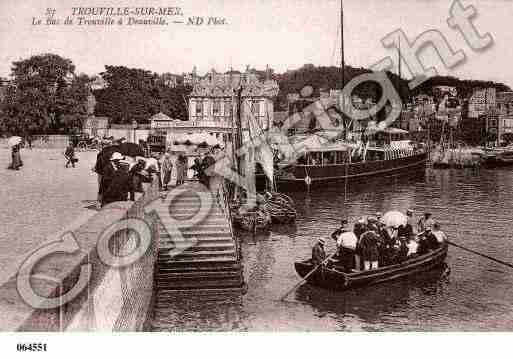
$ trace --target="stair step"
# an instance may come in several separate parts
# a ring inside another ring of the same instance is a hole
[[[157,261],[159,266],[163,268],[167,267],[180,266],[184,266],[191,265],[191,266],[204,264],[207,263],[217,264],[236,263],[236,259],[235,256],[218,256],[220,257],[208,258],[187,258],[179,259],[175,258],[171,259],[162,259],[158,258]]]
[[[182,232],[182,237],[187,238],[194,237],[198,238],[199,237],[224,237],[231,236],[231,235],[230,231],[225,230],[221,231],[211,231],[213,230],[207,231],[198,231],[194,231]]]
[[[158,267],[158,274],[184,273],[203,272],[211,272],[234,271],[240,271],[242,268],[240,264],[236,262],[228,263],[217,263],[194,263],[189,266],[180,265],[171,267]]]
[[[178,273],[174,272],[168,273],[156,273],[156,280],[185,280],[205,278],[233,278],[241,276],[241,269],[237,270],[209,271],[182,272]]]
[[[196,241],[191,241],[190,239],[182,240],[177,238],[173,239],[168,237],[164,238],[160,238],[159,243],[159,248],[168,249],[175,246],[188,247],[193,247],[197,245],[204,244],[208,245],[209,244],[223,243],[224,244],[231,244],[235,245],[234,240],[230,237],[213,237],[201,238]]]
[[[221,222],[215,223],[209,224],[211,223],[204,223],[200,222],[190,227],[184,226],[186,227],[179,227],[180,231],[185,232],[185,231],[202,230],[202,231],[214,229],[212,230],[227,229],[229,230],[229,226],[227,220],[225,223]],[[160,229],[161,232],[167,233],[166,228],[167,225],[171,226],[173,224],[166,221],[163,221],[163,225]]]
[[[170,208],[162,209],[163,212],[168,211],[168,210],[172,217],[176,217],[178,215],[186,216],[184,215],[191,216],[195,215],[198,213],[199,207],[195,208],[189,207],[182,207],[178,208],[173,208],[169,209]],[[224,217],[224,212],[214,209],[210,209],[209,211],[208,209],[207,217],[214,216],[219,216],[223,215]]]
[[[233,256],[235,259],[235,252],[234,248],[229,250],[218,250],[210,251],[206,250],[190,251],[186,251],[179,253],[175,255],[170,255],[164,252],[158,254],[158,261],[166,261],[171,260],[176,261],[180,261],[184,259],[189,259],[193,260],[200,259],[215,259],[220,257],[224,257]]]
[[[230,294],[234,294],[238,295],[243,294],[245,288],[231,288],[213,289],[209,288],[197,289],[184,290],[178,289],[173,290],[167,289],[162,289],[158,290],[157,294],[156,307],[168,307],[170,302],[168,299],[176,298],[177,295],[181,296],[188,295],[194,296],[201,295],[213,295],[217,294],[221,295]]]
[[[237,279],[233,279],[227,280],[228,279],[220,280],[215,279],[211,280],[194,281],[196,280],[189,281],[185,281],[175,282],[177,281],[169,282],[157,282],[157,290],[162,289],[187,289],[210,288],[215,288],[238,287],[242,286],[243,282],[241,278]]]
[[[170,250],[178,249],[182,249],[188,251],[209,250],[230,249],[236,248],[233,242],[222,241],[224,242],[204,243],[205,242],[193,243],[189,242],[189,243],[184,242],[178,243],[171,243],[164,245],[159,245],[158,253],[164,253]]]

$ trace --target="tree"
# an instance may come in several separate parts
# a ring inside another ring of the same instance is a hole
[[[19,134],[33,133],[64,132],[71,123],[76,123],[85,117],[86,113],[84,105],[87,100],[89,79],[86,75],[74,76],[75,67],[71,60],[52,54],[34,55],[27,59],[13,62],[12,75],[15,84],[3,103],[4,119],[7,123],[6,126]]]
[[[165,85],[156,73],[143,69],[129,68],[122,66],[106,66],[106,71],[100,74],[108,86],[95,92],[97,102],[95,113],[99,116],[108,116],[113,123],[128,124],[135,120],[139,123],[145,123],[154,114],[162,112],[171,117],[185,119],[187,118],[187,111],[184,99],[192,89],[179,86],[172,88]]]

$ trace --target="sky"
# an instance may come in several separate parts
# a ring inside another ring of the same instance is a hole
[[[212,69],[223,73],[231,68],[244,70],[246,65],[263,70],[267,64],[278,72],[297,68],[307,63],[326,66],[340,64],[340,0],[334,0],[139,0],[135,1],[119,0],[0,0],[0,76],[9,76],[12,62],[39,53],[55,53],[72,60],[77,71],[93,75],[103,71],[105,65],[121,65],[146,69],[160,73],[168,72],[175,73],[190,72],[195,65],[200,75]],[[448,74],[462,78],[501,81],[513,87],[513,33],[512,29],[513,0],[460,0],[464,6],[474,5],[478,14],[472,21],[481,34],[490,33],[494,39],[494,45],[480,53],[472,51],[458,32],[448,27],[447,22],[452,1],[446,0],[344,0],[344,35],[346,64],[358,67],[368,67],[386,56],[396,56],[396,52],[383,46],[380,41],[385,35],[397,29],[402,29],[411,40],[426,30],[436,29],[446,37],[454,50],[463,50],[468,58],[465,63],[451,70],[445,69],[432,50],[423,51],[421,57],[426,64],[436,66],[440,74]],[[76,24],[70,25],[32,25],[34,18],[42,18],[44,23],[46,8],[56,9],[55,18],[63,20],[72,14],[72,7],[180,7],[184,16],[168,17],[169,25],[113,25],[109,26]],[[192,16],[225,18],[226,24],[217,26],[174,24],[172,20],[186,20]]]

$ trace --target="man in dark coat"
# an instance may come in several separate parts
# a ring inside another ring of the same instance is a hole
[[[102,199],[102,207],[109,203],[119,201],[127,201],[128,197],[128,193],[130,188],[128,171],[121,166],[120,162],[124,157],[118,152],[113,153],[109,164],[103,167],[103,171],[101,183]]]
[[[73,145],[71,141],[70,142],[65,151],[64,155],[67,161],[65,165],[65,166],[67,169],[70,163],[74,169],[75,167],[75,150]]]
[[[364,265],[364,269],[367,270],[374,269],[378,268],[379,252],[378,248],[378,244],[379,238],[377,233],[378,229],[374,224],[368,225],[368,230],[361,235],[360,240],[360,244]]]
[[[199,182],[205,185],[206,187],[207,183],[205,182],[207,182],[203,166],[202,167],[202,163],[199,158],[196,158],[195,157],[193,166],[191,166],[191,168],[194,172],[195,170],[195,177],[198,178]]]

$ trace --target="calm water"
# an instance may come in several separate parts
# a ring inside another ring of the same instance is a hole
[[[345,201],[343,187],[326,189],[321,193],[298,193],[293,195],[299,215],[295,226],[275,228],[269,236],[243,237],[244,268],[248,291],[244,297],[220,300],[193,298],[172,301],[167,309],[158,309],[154,323],[155,330],[513,330],[513,270],[451,246],[447,261],[452,271],[448,278],[441,278],[439,273],[432,272],[413,279],[343,292],[331,292],[305,284],[289,296],[287,303],[276,300],[298,281],[292,262],[308,257],[315,239],[329,234],[337,225],[341,216],[354,220],[360,216],[373,214],[377,211],[414,209],[418,215],[429,210],[442,225],[450,239],[463,245],[513,263],[513,169],[501,170],[482,170],[478,173],[455,170],[428,170],[424,179],[350,186]],[[329,242],[328,253],[333,249]]]

